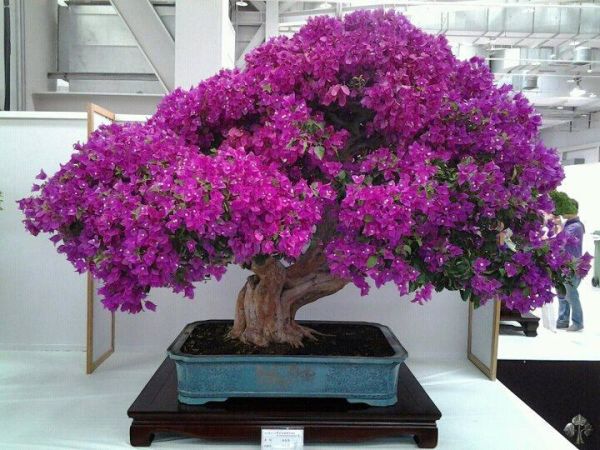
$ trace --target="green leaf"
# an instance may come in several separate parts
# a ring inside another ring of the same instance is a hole
[[[566,286],[562,283],[555,285],[557,293],[559,297],[564,298],[566,295]]]
[[[460,292],[461,299],[464,301],[469,301],[472,293],[471,289],[461,289]]]
[[[367,268],[371,268],[373,267],[377,264],[378,260],[378,259],[377,255],[372,255],[368,258],[367,263]]]
[[[312,183],[311,183],[310,187],[314,194],[314,195],[318,196],[318,186],[319,186],[317,182],[316,181]]]
[[[411,245],[405,244],[403,247],[404,250],[407,255],[410,255],[412,252],[412,248],[409,246]]]
[[[268,92],[266,93],[270,93],[272,92],[272,88],[271,84],[268,83],[263,85],[262,86],[263,91]]]
[[[366,214],[363,219],[365,223],[369,223],[373,221],[373,219],[374,219],[372,215],[368,214]]]
[[[347,176],[347,172],[344,170],[342,170],[338,173],[337,178],[341,181],[345,180]]]
[[[323,159],[325,151],[325,148],[322,146],[320,145],[315,147],[314,146],[313,150],[318,159],[321,160]]]
[[[319,131],[324,129],[324,125],[311,119],[308,120],[302,124],[302,129],[307,132],[311,134],[313,134]]]

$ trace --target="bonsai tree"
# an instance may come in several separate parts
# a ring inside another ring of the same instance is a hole
[[[550,194],[555,206],[553,213],[556,216],[561,216],[567,214],[577,214],[578,208],[577,202],[566,194],[566,193],[558,191],[551,191]]]
[[[564,237],[543,236],[543,216],[555,208],[549,196],[564,176],[555,150],[546,148],[538,138],[540,119],[526,99],[508,86],[496,87],[484,60],[459,61],[454,57],[444,37],[425,34],[396,12],[358,11],[343,18],[316,17],[291,38],[275,37],[247,56],[245,70],[224,70],[189,90],[177,89],[166,96],[148,122],[105,125],[76,147],[72,159],[48,180],[42,171],[36,194],[19,202],[30,233],[46,232],[79,272],[89,271],[104,282],[100,292],[106,308],[134,313],[157,308],[148,298],[152,288],[167,287],[193,298],[194,282],[221,277],[230,263],[253,271],[238,295],[231,337],[259,346],[282,342],[297,346],[315,333],[293,321],[300,307],[335,293],[351,282],[367,295],[370,278],[376,286],[393,281],[402,296],[415,291],[414,302],[429,300],[433,290],[459,290],[463,299],[477,303],[499,297],[507,306],[524,312],[548,302],[574,270],[584,273],[589,267],[589,255],[577,262],[563,251]]]

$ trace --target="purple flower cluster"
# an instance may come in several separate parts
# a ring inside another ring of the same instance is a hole
[[[143,124],[108,125],[95,132],[51,178],[33,186],[36,193],[20,202],[30,233],[47,232],[80,273],[87,270],[103,281],[104,306],[131,312],[156,308],[147,298],[152,287],[169,287],[192,298],[194,282],[221,276],[229,263],[247,264],[268,254],[291,263],[311,244],[324,246],[332,274],[353,281],[366,295],[369,277],[378,285],[394,281],[402,295],[416,291],[415,302],[427,301],[434,289],[460,290],[463,298],[476,302],[499,296],[508,306],[525,311],[551,300],[555,287],[561,288],[570,276],[589,271],[589,257],[573,261],[565,252],[561,236],[543,236],[543,216],[554,208],[548,194],[564,176],[556,152],[545,147],[538,139],[539,117],[523,96],[493,84],[493,76],[482,60],[458,61],[451,52],[444,37],[424,34],[396,12],[358,11],[340,20],[328,17],[314,18],[294,36],[273,38],[247,56],[245,70],[223,71],[188,91],[177,89],[165,97],[154,116]],[[325,242],[317,231],[326,216],[336,226]]]

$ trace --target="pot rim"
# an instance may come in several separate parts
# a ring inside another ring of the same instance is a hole
[[[334,363],[347,364],[351,363],[364,364],[396,364],[403,361],[408,357],[408,353],[392,332],[389,327],[378,323],[361,321],[302,320],[297,323],[310,326],[310,324],[340,324],[376,326],[383,334],[395,354],[388,356],[344,356],[334,355],[330,356],[320,355],[257,355],[253,354],[233,355],[192,355],[181,352],[182,346],[196,325],[202,323],[233,323],[233,320],[215,319],[211,319],[192,322],[188,324],[167,349],[168,356],[174,360],[189,363],[221,362],[225,363],[240,362],[278,362],[285,363],[294,362],[317,363]]]

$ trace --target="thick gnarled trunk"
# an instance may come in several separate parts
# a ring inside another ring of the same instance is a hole
[[[332,276],[328,271],[322,251],[315,249],[302,256],[296,264],[286,267],[277,260],[269,257],[263,264],[253,264],[251,268],[254,274],[248,278],[237,299],[234,324],[229,337],[240,339],[243,342],[263,347],[273,343],[285,343],[296,347],[301,346],[304,338],[314,339],[316,332],[296,323],[294,317],[299,308],[318,299],[335,293],[346,285],[347,281]]]

